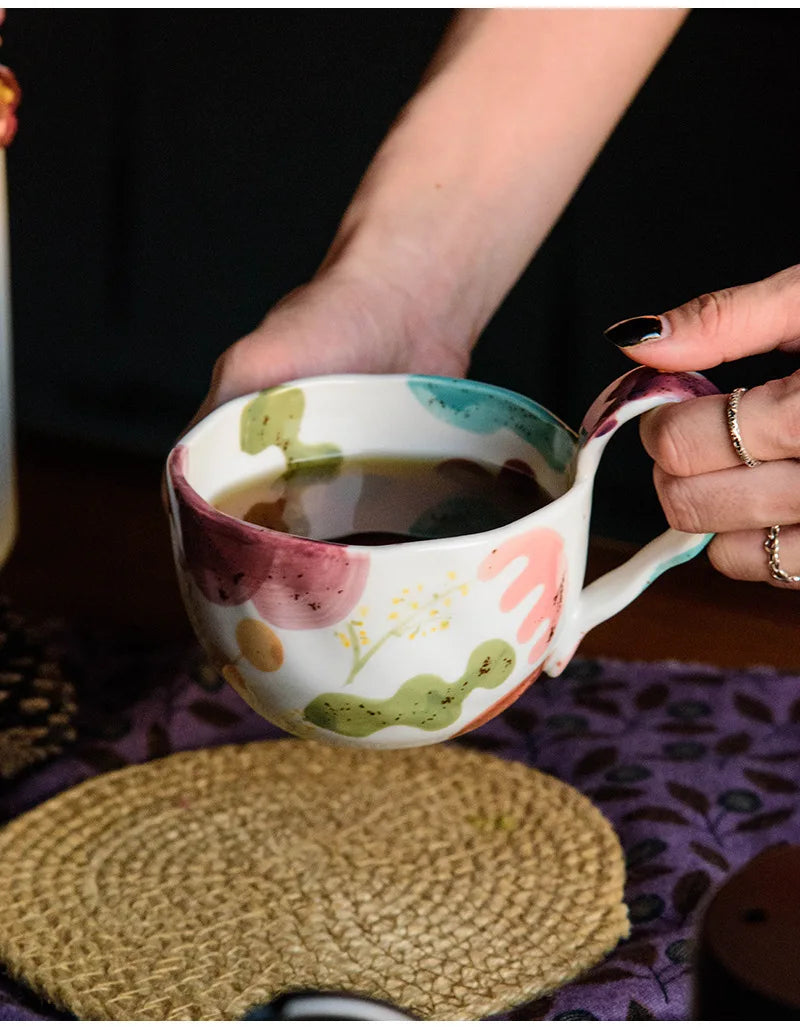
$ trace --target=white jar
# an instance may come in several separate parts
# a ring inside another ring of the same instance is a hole
[[[17,507],[14,436],[13,381],[8,211],[5,149],[0,149],[0,567],[6,562],[15,540],[17,529]]]

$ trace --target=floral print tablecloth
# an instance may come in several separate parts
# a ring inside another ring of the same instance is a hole
[[[692,944],[698,916],[720,882],[765,848],[781,842],[800,843],[800,675],[757,669],[732,672],[678,662],[651,664],[577,659],[558,680],[541,680],[498,718],[456,742],[530,764],[567,781],[589,797],[608,817],[621,839],[627,862],[626,898],[633,932],[609,957],[579,980],[512,1013],[498,1013],[497,1019],[581,1020],[687,1019],[691,1016]],[[187,749],[279,736],[209,669],[195,649],[161,649],[131,639],[113,642],[86,634],[69,640],[66,659],[76,684],[79,703],[76,742],[68,752],[0,786],[0,820],[7,820],[91,775]],[[0,973],[0,1020],[69,1019]]]

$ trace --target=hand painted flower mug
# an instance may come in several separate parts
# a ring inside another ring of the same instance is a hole
[[[659,405],[718,391],[697,373],[660,373],[640,366],[618,379],[591,405],[578,435],[537,403],[511,391],[471,381],[419,375],[333,375],[300,380],[228,402],[193,427],[169,453],[166,475],[174,556],[184,602],[197,637],[226,680],[267,720],[298,736],[357,747],[400,748],[435,743],[478,727],[508,706],[544,672],[553,677],[562,672],[586,632],[630,604],[661,572],[698,554],[711,536],[667,530],[618,567],[584,588],[593,481],[604,447],[619,425]],[[380,477],[368,483],[336,472],[359,460],[386,464],[417,461],[442,472],[381,505]],[[272,488],[265,505],[274,520],[263,525],[221,509],[219,498],[247,483]],[[505,521],[491,507],[510,482],[524,480],[531,504]],[[311,469],[325,473],[292,498],[284,489]],[[376,529],[391,533],[380,546],[370,542]],[[472,475],[472,493],[462,496],[459,485]]]

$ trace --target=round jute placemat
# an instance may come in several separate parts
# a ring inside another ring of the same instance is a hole
[[[598,962],[627,931],[621,847],[607,820],[578,791],[543,773],[453,744],[401,751],[341,750],[295,739],[186,752],[96,777],[50,800],[10,824],[0,834],[0,959],[15,976],[82,1019],[236,1019],[281,991],[308,988],[351,991],[391,1002],[424,1019],[476,1019],[503,1011],[552,990]]]

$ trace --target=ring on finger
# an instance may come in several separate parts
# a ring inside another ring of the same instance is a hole
[[[769,527],[764,546],[767,552],[770,571],[772,578],[779,582],[786,583],[800,583],[800,575],[791,575],[784,570],[780,563],[780,534],[781,526],[777,524]]]
[[[741,396],[745,393],[747,388],[740,387],[733,390],[729,395],[727,400],[726,417],[731,443],[737,455],[743,463],[749,467],[755,467],[763,463],[751,455],[743,443],[738,420],[738,409]]]

